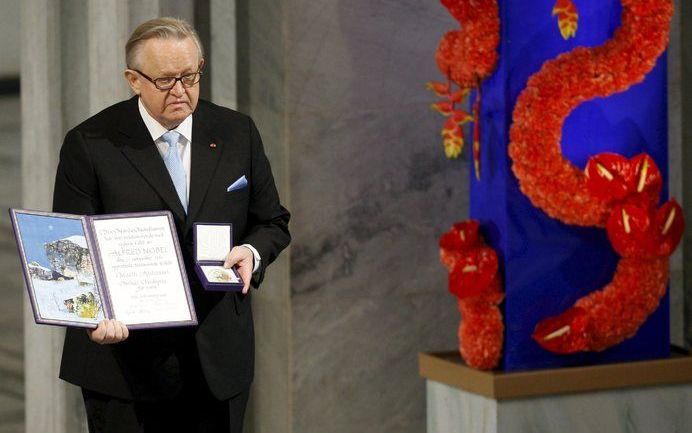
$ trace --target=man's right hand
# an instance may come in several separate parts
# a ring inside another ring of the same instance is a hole
[[[120,321],[113,319],[105,319],[99,323],[96,329],[88,329],[87,332],[91,340],[99,344],[109,344],[118,343],[128,338],[129,332],[126,326]]]

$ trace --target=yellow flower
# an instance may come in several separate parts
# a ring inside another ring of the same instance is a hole
[[[456,159],[460,154],[463,148],[464,144],[463,138],[460,136],[445,135],[443,142],[446,157],[450,159]]]

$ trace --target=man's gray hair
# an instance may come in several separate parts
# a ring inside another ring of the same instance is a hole
[[[198,49],[199,59],[203,59],[203,48],[200,40],[194,28],[187,22],[181,19],[170,17],[163,17],[146,21],[138,26],[132,33],[125,46],[126,64],[128,68],[137,67],[137,55],[140,47],[146,40],[155,38],[166,39],[181,39],[191,38],[195,43]]]

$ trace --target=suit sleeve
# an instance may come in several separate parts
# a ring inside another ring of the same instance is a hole
[[[98,182],[94,169],[93,162],[88,152],[87,144],[79,131],[71,130],[66,136],[60,152],[60,158],[56,174],[53,199],[53,211],[58,212],[85,215],[93,215],[101,212]]]
[[[290,242],[291,238],[288,227],[290,213],[281,205],[269,162],[265,154],[260,135],[253,121],[249,120],[252,160],[252,175],[250,184],[251,192],[248,214],[248,231],[242,243],[250,244],[258,251],[261,258],[260,267],[257,272],[253,274],[252,285],[258,288],[263,279],[266,268]]]

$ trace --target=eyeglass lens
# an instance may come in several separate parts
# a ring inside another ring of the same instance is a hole
[[[179,79],[185,87],[190,87],[196,84],[199,81],[200,75],[197,71],[197,73],[193,73],[184,75],[179,78],[173,77],[164,77],[158,78],[154,80],[154,84],[160,89],[171,89]]]

